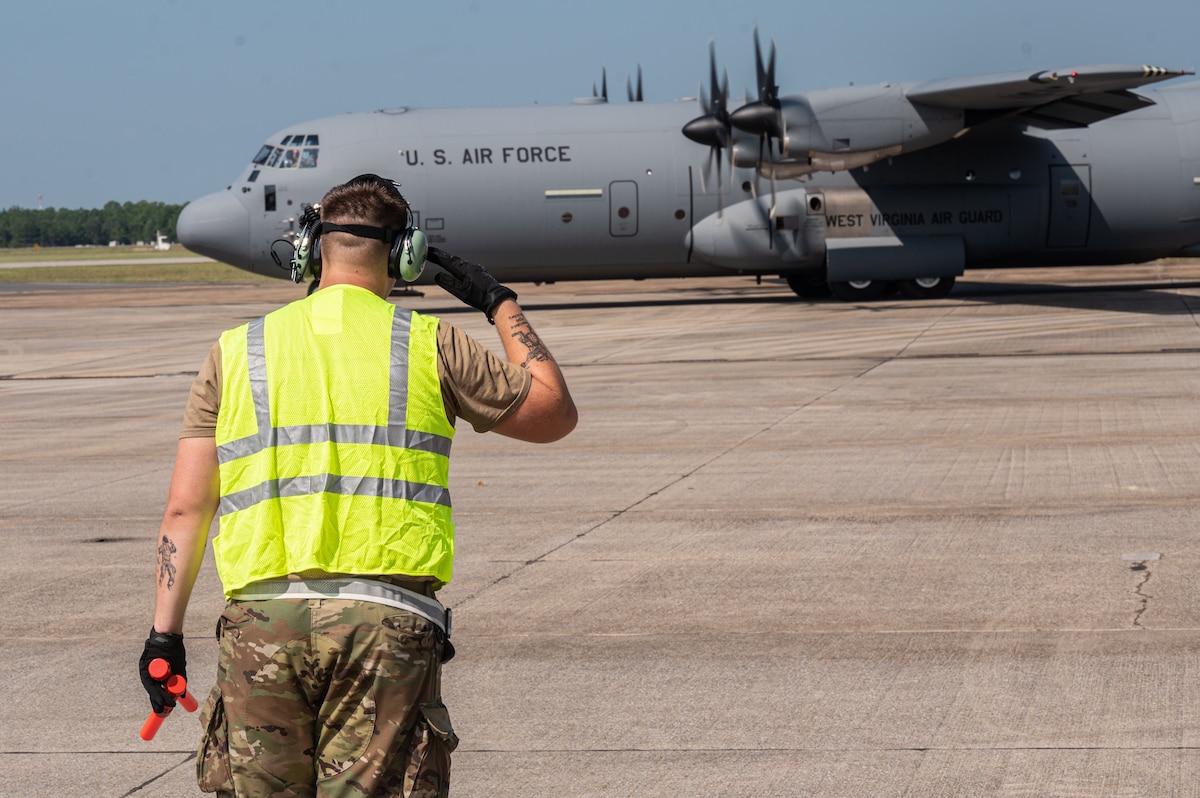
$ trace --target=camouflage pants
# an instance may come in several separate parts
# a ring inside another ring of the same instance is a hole
[[[230,601],[218,624],[219,655],[217,682],[200,718],[206,729],[197,764],[200,789],[224,796],[334,798],[344,796],[446,796],[448,789],[451,751],[457,743],[440,695],[440,658],[444,642],[437,627],[419,616],[391,607],[344,599]]]

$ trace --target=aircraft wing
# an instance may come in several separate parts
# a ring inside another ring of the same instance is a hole
[[[906,91],[906,98],[914,103],[966,112],[968,126],[997,116],[1016,115],[1036,126],[1044,128],[1084,127],[1104,119],[1154,104],[1152,100],[1130,91],[1142,86],[1194,73],[1186,70],[1169,70],[1162,67],[1109,64],[1070,67],[1033,73],[1013,72],[971,77],[940,79],[917,84]]]
[[[1134,89],[1195,72],[1147,66],[1111,64],[1081,66],[1034,72],[1012,72],[911,83],[840,87],[780,96],[775,81],[775,48],[765,60],[755,35],[755,48],[758,95],[729,112],[728,82],[718,82],[715,55],[710,47],[711,101],[701,93],[703,115],[687,123],[682,130],[689,139],[709,147],[719,160],[725,148],[730,148],[732,165],[756,168],[763,177],[800,178],[813,173],[847,171],[900,155],[944,143],[983,123],[1004,118],[1047,129],[1085,127],[1100,121],[1155,104],[1152,98],[1135,93]]]

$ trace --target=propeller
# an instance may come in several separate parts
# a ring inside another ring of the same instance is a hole
[[[772,197],[769,218],[774,219],[776,207],[776,186],[774,161],[777,147],[779,156],[783,154],[783,141],[786,131],[775,79],[776,45],[772,38],[770,53],[765,65],[756,25],[754,32],[758,99],[739,108],[730,115],[731,124],[741,130],[757,135],[759,139],[759,169],[765,163],[770,174]],[[768,235],[773,237],[768,224]]]
[[[642,67],[639,61],[637,68],[636,96],[635,94],[628,73],[626,84],[628,101],[633,102],[644,102],[643,91]]]
[[[785,133],[784,123],[775,77],[776,44],[772,38],[770,55],[765,67],[757,29],[754,32],[758,97],[756,101],[745,105],[733,112],[730,117],[732,124],[739,129],[764,137],[769,141],[775,140],[780,142],[780,154],[782,154],[782,140]]]
[[[728,72],[720,83],[718,77],[714,42],[710,40],[710,94],[706,97],[702,85],[699,92],[701,109],[705,113],[684,125],[682,132],[689,139],[710,148],[709,156],[705,168],[705,174],[711,169],[712,162],[715,157],[717,167],[719,219],[723,213],[722,182],[722,160],[724,151],[732,142],[732,131],[730,115],[728,111]]]

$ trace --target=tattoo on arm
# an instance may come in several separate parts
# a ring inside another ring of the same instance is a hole
[[[512,337],[518,340],[527,350],[527,354],[520,365],[524,368],[533,361],[544,362],[553,360],[550,353],[539,337],[534,331],[523,313],[512,315],[513,328]]]
[[[177,569],[172,561],[173,555],[177,552],[177,548],[169,538],[164,535],[158,548],[159,570],[158,580],[161,585],[165,581],[168,590],[174,586]]]

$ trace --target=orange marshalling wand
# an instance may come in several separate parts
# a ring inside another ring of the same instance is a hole
[[[179,705],[189,712],[195,712],[198,707],[197,702],[187,689],[186,680],[183,676],[171,673],[169,663],[161,658],[156,658],[148,665],[148,674],[157,681],[165,682],[165,687],[170,694],[176,697]],[[154,737],[165,719],[171,713],[172,707],[165,707],[163,713],[151,712],[140,731],[141,739],[148,741]]]

